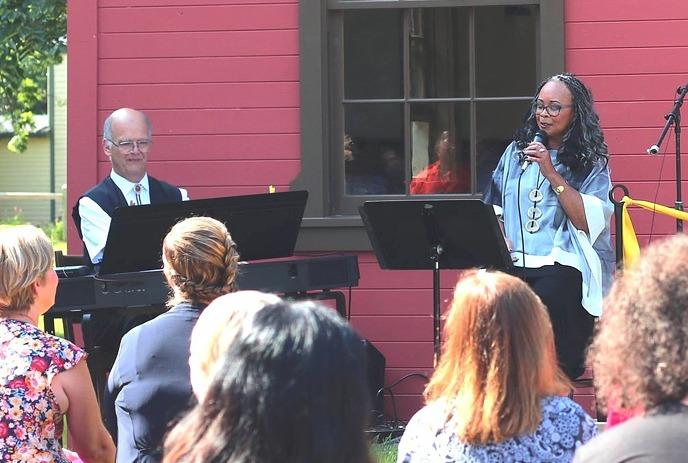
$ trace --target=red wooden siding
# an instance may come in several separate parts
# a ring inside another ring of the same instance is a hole
[[[264,192],[271,183],[284,191],[300,170],[299,93],[310,89],[299,88],[298,0],[204,0],[201,5],[192,0],[69,0],[69,55],[69,204],[109,172],[109,162],[99,146],[103,119],[113,109],[127,105],[147,111],[153,121],[155,142],[150,161],[151,173],[189,189],[193,199]],[[688,82],[688,3],[671,0],[569,0],[565,1],[566,69],[579,75],[592,87],[610,149],[613,182],[627,184],[632,197],[672,205],[674,200],[673,137],[668,138],[660,156],[648,157],[644,150],[655,142],[664,123],[663,115],[671,109],[675,88]],[[371,253],[360,253],[361,284],[351,292],[352,324],[387,357],[386,381],[388,385],[410,373],[432,374],[432,311],[431,272],[381,271]],[[642,242],[675,232],[675,221],[635,209],[631,212]],[[423,380],[413,377],[393,389],[399,418],[408,418],[420,405]],[[458,273],[444,272],[442,278],[442,299],[448,301]],[[80,247],[70,223],[70,249],[77,253]],[[579,401],[590,404],[591,390],[580,390]]]
[[[676,88],[688,82],[688,3],[662,0],[649,4],[641,0],[616,0],[601,2],[590,0],[566,1],[566,68],[579,75],[592,87],[611,154],[612,180],[627,185],[631,197],[673,206],[675,199],[675,183],[674,141],[672,132],[666,138],[660,154],[654,157],[645,154],[645,150],[656,141],[665,122],[663,116],[672,109]],[[654,237],[675,233],[675,221],[643,210],[631,210],[634,225],[643,243]],[[688,144],[681,150],[688,153]],[[686,156],[682,156],[682,162],[686,164]]]
[[[73,66],[70,59],[70,140],[80,140],[70,145],[69,170],[70,180],[69,201],[72,205],[81,193],[108,174],[111,165],[99,146],[103,120],[114,109],[127,106],[143,110],[151,117],[154,127],[154,148],[149,159],[149,172],[188,189],[192,198],[196,198],[265,192],[270,184],[284,191],[299,171],[298,4],[296,0],[242,1],[166,1],[76,0],[69,3],[69,52],[76,55]],[[80,249],[72,226],[70,249]]]

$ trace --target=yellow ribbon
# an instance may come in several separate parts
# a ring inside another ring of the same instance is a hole
[[[640,253],[640,249],[637,237],[628,210],[628,206],[636,206],[654,212],[660,213],[684,221],[688,220],[688,212],[678,210],[665,206],[646,201],[632,199],[625,195],[621,201],[623,202],[622,215],[623,250],[624,262],[624,266],[628,267],[634,264]]]

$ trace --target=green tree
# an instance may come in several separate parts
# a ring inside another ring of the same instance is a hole
[[[59,63],[66,46],[66,0],[0,0],[0,114],[10,119],[14,134],[7,145],[9,149],[16,152],[23,152],[26,148],[30,131],[35,127],[33,115],[35,110],[46,99],[46,78],[48,66]]]

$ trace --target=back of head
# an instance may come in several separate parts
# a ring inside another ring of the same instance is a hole
[[[29,310],[34,301],[34,295],[31,284],[45,274],[53,265],[53,251],[51,243],[43,231],[31,225],[24,225],[10,228],[0,231],[0,316],[5,316],[11,313],[23,313]]]
[[[253,291],[239,291],[218,297],[203,310],[195,326],[191,336],[189,364],[193,389],[199,400],[203,399],[209,382],[216,368],[218,361],[244,329],[249,328],[255,313],[265,306],[279,303],[281,299],[276,295]]]
[[[598,394],[605,401],[620,407],[650,409],[660,404],[684,399],[688,394],[688,298],[688,236],[681,234],[652,244],[643,250],[639,259],[630,269],[626,269],[614,283],[610,292],[604,303],[604,311],[588,355],[594,369]]]
[[[276,463],[289,461],[306,463],[327,462],[356,463],[369,461],[364,429],[369,412],[362,341],[332,309],[309,302],[289,304],[283,302],[262,308],[254,316],[251,326],[227,351],[222,366],[218,368],[200,408],[205,421],[203,435],[183,461]]]
[[[471,270],[465,273],[458,282],[444,329],[445,344],[438,366],[426,390],[426,398],[430,401],[443,401],[448,416],[459,420],[457,433],[463,441],[476,444],[501,441],[519,434],[535,431],[540,415],[540,398],[549,394],[566,394],[568,385],[557,366],[552,329],[545,307],[523,280],[503,273]]]
[[[174,225],[163,241],[163,257],[165,273],[174,288],[174,296],[168,305],[172,305],[185,301],[198,305],[205,305],[217,297],[235,290],[235,281],[239,257],[236,246],[224,224],[212,218],[206,217],[192,217],[183,220]]]

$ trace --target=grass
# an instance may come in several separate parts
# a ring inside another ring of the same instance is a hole
[[[379,443],[373,443],[371,446],[371,450],[374,460],[378,463],[396,463],[397,459],[397,455],[398,439],[389,439]]]

